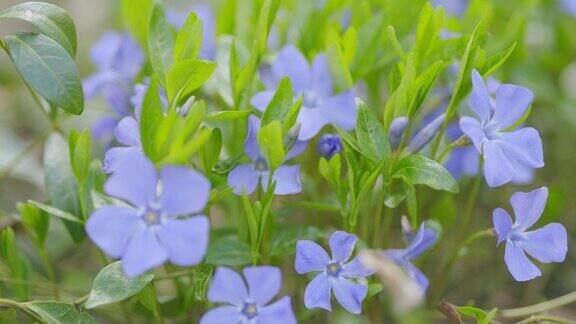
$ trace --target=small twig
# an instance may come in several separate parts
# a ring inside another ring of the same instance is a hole
[[[550,310],[556,308],[576,302],[576,291],[564,295],[556,298],[536,304],[524,307],[519,308],[502,310],[500,313],[501,317],[508,318],[514,318],[527,316],[542,313]]]

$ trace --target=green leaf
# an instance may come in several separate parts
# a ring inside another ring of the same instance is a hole
[[[368,21],[361,26],[357,33],[356,54],[350,69],[354,80],[359,80],[369,71],[376,55],[376,52],[379,46],[379,42],[378,40],[383,31],[385,20],[385,15],[382,13],[375,15]]]
[[[177,62],[183,61],[189,59],[196,59],[199,53],[202,45],[202,40],[203,22],[197,17],[195,13],[191,12],[188,16],[182,27],[178,32],[174,47],[174,61]]]
[[[156,1],[151,13],[148,38],[148,44],[149,58],[153,69],[162,85],[164,85],[166,76],[174,61],[173,60],[174,56],[173,51],[175,39],[174,31],[167,21],[163,5]]]
[[[283,133],[284,135],[288,134],[293,127],[296,123],[303,103],[304,97],[300,96],[297,100],[291,107],[286,115],[283,120]]]
[[[90,169],[90,148],[91,142],[90,133],[88,129],[86,129],[79,135],[74,139],[71,137],[75,137],[77,133],[71,132],[69,140],[70,154],[70,158],[72,162],[72,167],[74,174],[80,183],[84,182],[88,176]]]
[[[139,276],[133,277],[128,277],[124,272],[122,268],[121,261],[116,261],[102,269],[96,276],[86,304],[86,308],[90,309],[109,304],[124,300],[138,293],[154,279],[154,272],[148,272]]]
[[[179,102],[187,98],[191,93],[193,91],[200,87],[212,74],[215,68],[215,64],[213,62],[191,59],[178,62],[168,70],[166,77],[166,84],[168,99],[171,103],[175,100]]]
[[[9,270],[9,275],[11,279],[15,279],[15,282],[10,285],[14,294],[20,299],[24,300],[28,299],[30,287],[27,283],[30,276],[30,272],[28,264],[25,261],[20,253],[20,249],[17,247],[15,235],[12,228],[8,227],[0,232],[0,258],[4,260]]]
[[[153,162],[157,162],[159,158],[158,154],[157,137],[159,122],[164,119],[163,107],[159,96],[159,92],[157,84],[155,80],[152,80],[145,95],[143,102],[140,120],[140,133],[143,151]]]
[[[202,167],[206,174],[210,174],[214,166],[218,162],[220,155],[222,147],[222,131],[218,128],[216,128],[211,131],[210,137],[206,145],[201,149],[200,154],[202,165]]]
[[[194,154],[202,148],[208,141],[210,139],[211,131],[209,128],[204,127],[193,137],[184,144],[180,146],[172,146],[170,153],[166,157],[161,160],[161,164],[182,164],[188,162],[192,156]]]
[[[67,11],[53,4],[42,2],[26,2],[14,6],[0,12],[0,22],[4,19],[10,18],[22,20],[31,24],[35,27],[43,34],[56,41],[73,57],[75,56],[77,44],[76,30],[73,19]]]
[[[74,221],[60,213],[54,215],[64,218],[64,224],[75,242],[78,243],[84,239],[85,235],[83,226],[78,223],[82,214],[79,195],[78,186],[70,164],[69,147],[63,137],[57,133],[53,133],[46,141],[44,153],[44,175],[45,189],[50,201],[50,204],[57,209],[64,211],[67,215],[71,215]]]
[[[469,306],[459,306],[458,308],[457,306],[457,311],[462,315],[468,316],[478,320],[482,320],[486,318],[486,312],[483,310],[475,307]]]
[[[153,313],[156,314],[157,310],[156,295],[155,288],[152,284],[148,284],[141,290],[140,291],[137,296],[139,302],[146,308]]]
[[[21,304],[36,314],[47,324],[62,324],[66,323],[83,324],[87,324],[98,323],[91,315],[84,311],[82,311],[75,305],[57,301],[34,301]]]
[[[151,13],[154,4],[154,0],[122,0],[121,9],[123,21],[133,36],[139,41],[140,45],[145,49],[148,45],[148,37]]]
[[[17,206],[23,224],[32,237],[35,243],[39,247],[43,247],[45,242],[49,224],[49,220],[48,216],[46,212],[30,203],[19,203]]]
[[[383,126],[373,114],[370,110],[362,101],[358,100],[358,117],[356,129],[356,134],[358,142],[358,147],[373,161],[378,162],[386,158],[390,152],[389,142]]]
[[[229,121],[241,119],[245,119],[254,111],[252,110],[229,110],[227,111],[221,111],[208,113],[207,118],[208,120],[215,121]]]
[[[285,157],[285,153],[283,145],[283,137],[281,121],[275,120],[261,128],[258,137],[258,142],[263,154],[269,165],[269,170],[276,170],[283,162]]]
[[[55,207],[31,200],[28,200],[28,204],[29,203],[38,208],[49,214],[60,218],[68,222],[79,224],[83,224],[83,221],[75,216],[65,211]]]
[[[456,181],[449,172],[443,166],[436,162],[420,155],[409,155],[398,162],[393,173],[393,177],[401,179],[407,183],[413,185],[418,184],[422,184],[438,190],[444,190],[449,192],[456,193],[459,191],[458,185]]]
[[[286,257],[293,255],[295,253],[297,240],[316,240],[323,236],[323,231],[315,227],[309,226],[306,227],[302,226],[293,226],[287,228],[285,227],[279,230],[275,235],[271,243],[270,251],[271,255]]]
[[[205,259],[206,263],[218,266],[239,266],[251,264],[251,255],[250,246],[247,244],[242,242],[230,240],[219,240],[209,246]]]
[[[82,113],[84,106],[84,95],[79,75],[72,57],[64,48],[51,38],[40,34],[24,33],[4,37],[7,51],[11,59],[19,73],[28,85],[50,103],[61,108],[67,112],[78,115]]]
[[[511,47],[502,52],[498,53],[483,60],[478,64],[478,70],[481,75],[485,77],[491,74],[499,68],[503,64],[507,61],[513,52],[517,44],[515,42]]]
[[[263,113],[261,121],[261,125],[264,126],[275,120],[283,122],[287,116],[293,104],[293,93],[289,77],[284,77],[280,82],[274,95]]]
[[[258,53],[262,53],[266,48],[266,46],[269,34],[271,28],[280,4],[280,0],[265,0],[261,8],[256,27],[255,44],[254,50]]]

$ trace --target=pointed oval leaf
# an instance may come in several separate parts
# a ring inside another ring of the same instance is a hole
[[[440,164],[428,158],[418,155],[409,155],[398,162],[392,177],[401,179],[411,185],[420,184],[426,185],[434,189],[456,193],[459,191],[458,184],[451,174]]]
[[[40,317],[45,323],[50,324],[75,323],[76,324],[87,324],[98,323],[91,315],[84,311],[82,311],[75,305],[57,301],[31,301],[33,302],[22,303],[26,308],[32,311]]]

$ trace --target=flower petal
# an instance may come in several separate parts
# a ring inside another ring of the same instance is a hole
[[[281,166],[277,169],[272,177],[276,184],[274,194],[279,195],[283,195],[294,194],[298,193],[302,190],[300,179],[300,165],[294,165],[292,166]],[[262,187],[266,190],[268,183],[268,173],[262,175]]]
[[[540,270],[530,261],[521,248],[515,245],[512,241],[508,240],[506,245],[505,254],[505,261],[510,272],[516,281],[527,281],[535,278],[541,275]]]
[[[132,154],[130,159],[121,159],[115,166],[115,171],[106,182],[104,188],[106,193],[111,196],[126,200],[136,206],[141,207],[145,206],[154,201],[156,195],[157,177],[157,173],[153,164],[143,155]]]
[[[263,112],[267,107],[273,97],[275,93],[275,90],[267,90],[256,93],[251,100],[251,104],[260,111]]]
[[[424,291],[426,291],[429,285],[429,281],[425,274],[420,271],[422,270],[419,269],[410,262],[406,262],[401,266],[403,266],[406,272],[408,273],[409,277],[416,281],[422,289]]]
[[[326,100],[322,101],[317,109],[321,110],[325,118],[333,124],[346,131],[353,130],[356,124],[357,112],[354,92],[349,90],[328,98]]]
[[[512,221],[510,216],[507,211],[501,208],[496,208],[493,212],[493,222],[494,228],[496,232],[498,240],[498,244],[499,244],[507,239],[509,234],[512,227]]]
[[[485,141],[483,146],[484,168],[484,174],[487,184],[491,187],[495,187],[500,186],[509,182],[514,178],[514,169],[504,153],[496,141]]]
[[[306,308],[311,309],[319,307],[326,310],[331,311],[330,295],[331,285],[329,280],[325,273],[320,273],[310,282],[306,288],[304,296],[304,301]]]
[[[133,236],[125,252],[122,256],[122,266],[125,273],[129,276],[137,276],[143,274],[143,273],[161,265],[168,259],[168,253],[164,247],[160,245],[160,243],[153,229],[149,227],[146,227]]]
[[[532,91],[526,88],[510,84],[502,84],[496,92],[496,103],[495,112],[492,121],[498,124],[499,129],[505,129],[515,124],[525,114],[533,99],[533,95]]]
[[[522,165],[533,168],[539,168],[544,166],[542,142],[539,134],[537,130],[530,127],[525,127],[512,132],[501,133],[502,141],[500,145],[507,156]]]
[[[314,242],[309,240],[301,240],[297,242],[296,246],[295,269],[297,273],[301,274],[313,271],[324,271],[326,267],[330,262],[330,258],[324,249]]]
[[[241,316],[239,308],[234,306],[221,306],[210,310],[203,315],[200,321],[200,324],[236,324],[240,322]]]
[[[297,48],[292,45],[286,45],[279,53],[272,65],[272,70],[278,79],[279,81],[282,77],[286,76],[290,78],[294,92],[298,94],[305,92],[310,85],[310,72],[307,60]]]
[[[161,227],[158,231],[158,238],[168,252],[170,261],[179,266],[189,266],[197,264],[201,262],[206,252],[209,239],[209,219],[205,216],[197,216],[182,220],[168,220],[162,223]]]
[[[116,139],[122,144],[129,146],[141,146],[140,137],[139,127],[138,123],[134,117],[128,116],[130,117],[125,117],[119,122],[114,131]]]
[[[82,81],[83,91],[86,101],[94,97],[100,93],[106,85],[113,82],[116,74],[111,72],[100,72]]]
[[[250,115],[248,121],[248,126],[247,135],[244,146],[246,155],[253,161],[257,161],[262,154],[261,153],[257,138],[260,127],[260,119],[253,115]]]
[[[86,224],[86,230],[88,235],[93,242],[108,255],[113,258],[118,258],[123,254],[131,238],[138,230],[142,228],[141,219],[135,210],[127,207],[111,206],[105,206],[92,213]]]
[[[165,166],[161,171],[162,189],[162,193],[160,197],[161,208],[170,216],[174,216],[197,213],[202,211],[208,201],[210,193],[210,183],[202,174],[184,167],[172,166]]]
[[[469,98],[469,103],[471,108],[480,119],[482,125],[486,125],[489,120],[490,120],[491,116],[490,95],[487,89],[484,81],[482,77],[478,71],[474,69],[472,72],[472,82],[473,88]]]
[[[355,257],[354,259],[347,263],[342,266],[342,275],[347,278],[364,278],[373,275],[374,271],[363,266],[358,257]]]
[[[343,231],[337,231],[330,235],[329,244],[331,249],[332,255],[332,260],[343,263],[347,261],[351,256],[358,238],[354,235],[347,233]]]
[[[244,281],[239,274],[228,268],[224,267],[218,267],[214,276],[207,295],[209,301],[217,303],[229,303],[241,307],[249,297],[247,289]]]
[[[321,129],[331,121],[324,116],[326,115],[320,108],[312,108],[302,107],[300,112],[298,116],[298,122],[301,126],[299,134],[298,139],[302,141],[306,141],[310,139],[320,132]]]
[[[423,223],[418,230],[414,238],[410,244],[405,250],[404,257],[409,260],[413,259],[419,256],[427,250],[437,241],[438,237],[438,233],[434,230],[425,226]]]
[[[275,302],[265,307],[261,308],[258,318],[258,323],[275,324],[296,324],[297,322],[293,310],[292,310],[290,297],[286,296]]]
[[[486,139],[484,131],[482,127],[482,124],[472,117],[465,116],[460,118],[459,124],[461,129],[464,134],[469,137],[473,144],[476,149],[479,153],[482,152],[482,145]]]
[[[105,116],[98,119],[91,127],[91,131],[92,137],[102,142],[107,143],[108,141],[112,141],[113,137],[114,131],[118,123],[118,119],[110,116]]]
[[[515,220],[514,226],[521,232],[526,230],[536,223],[543,213],[548,197],[548,187],[541,187],[541,188],[528,192],[517,192],[513,194],[510,200],[514,210]]]
[[[270,266],[260,266],[256,267],[247,267],[243,269],[244,278],[245,278],[248,285],[249,296],[260,306],[264,306],[270,302],[278,293],[280,290],[282,282],[282,276],[279,268]]]
[[[308,145],[308,141],[306,141],[296,140],[294,144],[290,150],[286,155],[286,160],[292,159],[293,158],[299,155],[305,151]]]
[[[236,195],[241,195],[244,190],[248,196],[255,190],[258,183],[260,179],[260,175],[255,169],[253,165],[249,164],[237,165],[228,175],[228,179],[227,182],[229,186],[233,188]]]
[[[325,55],[321,54],[315,57],[311,68],[311,91],[315,93],[317,96],[322,98],[330,96],[332,93],[332,80],[329,67],[326,61]]]
[[[526,240],[520,244],[521,248],[531,256],[543,263],[558,262],[562,262],[565,260],[567,251],[567,232],[564,226],[558,223],[551,223],[537,230],[526,232]]]
[[[130,147],[114,147],[106,151],[103,161],[103,169],[105,173],[110,173],[114,172],[118,170],[118,166],[124,159],[129,161],[134,157],[140,156],[140,157],[144,156],[141,147],[136,147],[132,146]]]
[[[332,287],[335,296],[338,301],[345,309],[351,313],[356,314],[361,314],[362,300],[366,297],[368,289],[365,285],[353,283],[347,279],[341,278],[332,281]]]

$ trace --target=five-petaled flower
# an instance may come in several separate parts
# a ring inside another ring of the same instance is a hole
[[[390,258],[397,264],[402,267],[411,278],[417,282],[424,291],[428,288],[429,282],[427,278],[417,267],[413,265],[411,261],[419,256],[430,248],[436,241],[438,237],[437,232],[430,228],[426,227],[423,222],[409,244],[405,249],[391,249],[383,251],[382,254]]]
[[[245,282],[241,276],[229,268],[221,267],[217,269],[207,295],[208,300],[215,303],[226,303],[231,305],[222,306],[212,309],[203,315],[200,324],[235,324],[240,323],[263,324],[295,324],[296,320],[292,310],[290,297],[284,297],[271,304],[269,304],[281,289],[282,277],[280,269],[272,266],[256,266],[243,269]]]
[[[300,274],[311,272],[320,272],[307,286],[304,297],[305,306],[310,309],[318,307],[331,311],[331,291],[333,291],[338,302],[348,311],[355,314],[361,313],[361,304],[367,293],[367,286],[350,280],[365,278],[374,272],[363,267],[357,258],[347,263],[351,256],[357,241],[357,236],[341,231],[336,231],[328,238],[333,258],[329,257],[325,250],[313,241],[303,240],[297,242],[296,251],[295,269]]]
[[[333,124],[347,131],[353,129],[356,123],[356,106],[354,93],[350,90],[334,94],[330,72],[324,55],[317,55],[310,67],[305,57],[293,45],[288,45],[281,50],[273,63],[270,71],[262,73],[262,80],[266,86],[267,90],[257,93],[251,100],[252,105],[263,112],[274,95],[276,87],[283,77],[289,77],[296,96],[304,96],[303,104],[297,120],[301,125],[299,140],[308,140],[314,137],[326,124]]]
[[[480,74],[475,69],[472,74],[473,89],[470,98],[470,106],[479,119],[466,116],[460,119],[460,126],[463,132],[470,138],[476,149],[484,158],[484,176],[489,186],[494,187],[505,184],[513,180],[519,168],[525,167],[538,168],[544,166],[542,144],[539,133],[536,129],[529,127],[520,128],[513,131],[509,131],[525,114],[533,99],[533,93],[527,88],[509,84],[502,84],[496,92],[496,97],[493,105],[485,84]]]
[[[541,275],[540,269],[526,256],[526,253],[542,263],[564,262],[567,251],[567,233],[565,227],[558,223],[551,223],[539,229],[528,231],[528,229],[536,223],[541,216],[545,207],[548,195],[548,190],[545,186],[530,192],[517,192],[512,196],[510,201],[514,211],[515,217],[514,224],[507,211],[501,208],[494,209],[493,218],[494,227],[498,237],[498,245],[506,240],[505,261],[510,272],[517,281],[528,281]]]
[[[131,206],[108,205],[93,212],[86,225],[86,230],[91,240],[112,258],[121,258],[124,271],[128,276],[136,276],[162,264],[168,260],[179,266],[190,266],[199,263],[203,258],[208,244],[209,228],[209,219],[205,216],[190,216],[201,212],[209,199],[210,183],[201,174],[181,166],[165,166],[161,169],[159,178],[154,165],[143,155],[136,155],[118,162],[116,169],[105,184],[104,190],[108,195],[127,201]]]
[[[241,164],[235,167],[228,175],[228,185],[233,188],[236,195],[241,195],[243,191],[247,194],[252,194],[260,182],[264,191],[268,185],[269,171],[268,164],[263,156],[258,143],[257,137],[260,127],[260,121],[256,116],[250,115],[248,123],[248,131],[245,143],[245,153],[253,162],[249,164]],[[275,170],[272,179],[276,184],[274,194],[281,195],[294,194],[301,191],[300,174],[300,165],[282,165]],[[296,141],[293,147],[287,154],[286,158],[289,159],[301,153],[306,148],[307,142]]]
[[[113,131],[115,126],[122,117],[130,115],[131,111],[130,104],[130,97],[132,93],[133,82],[140,70],[144,62],[144,56],[137,43],[130,35],[123,33],[119,33],[110,31],[104,34],[98,42],[93,47],[91,51],[91,57],[98,70],[97,73],[83,81],[84,92],[86,99],[90,99],[100,93],[103,94],[107,102],[115,112],[116,116],[106,116],[97,121],[92,130],[94,137],[107,141],[109,136]]]

